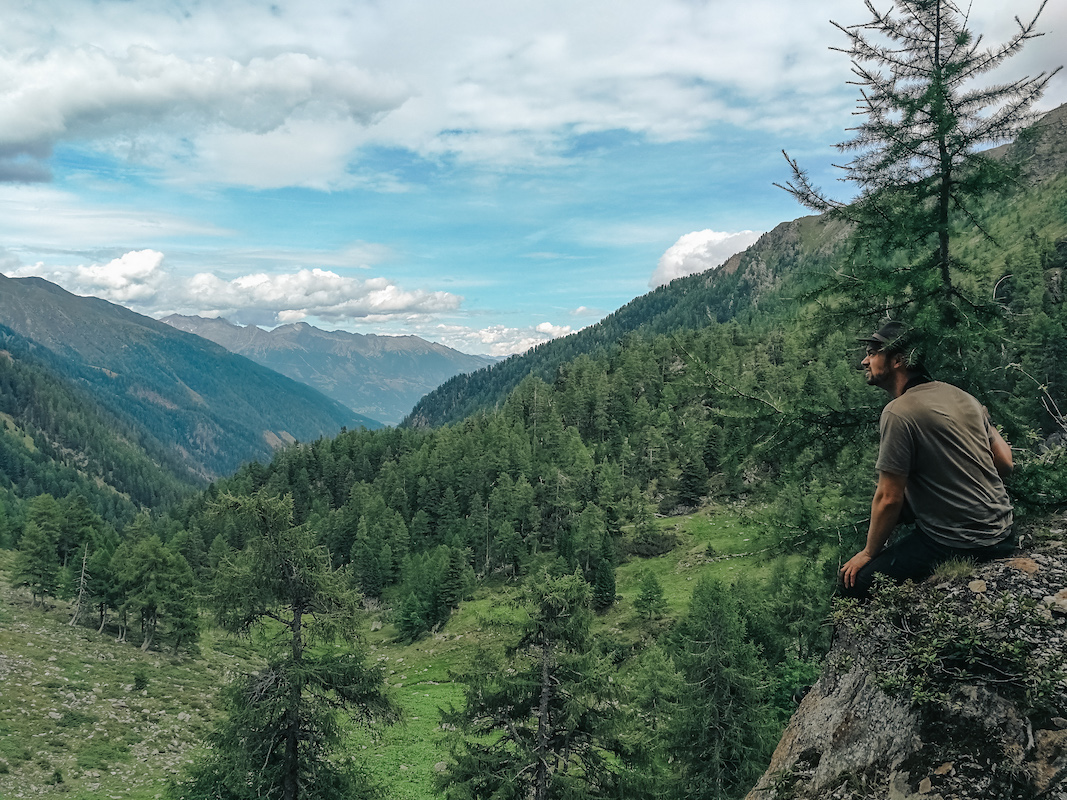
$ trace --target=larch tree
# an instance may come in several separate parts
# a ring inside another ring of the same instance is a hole
[[[696,584],[688,613],[677,623],[671,634],[673,664],[685,681],[667,731],[668,747],[678,771],[678,796],[693,800],[728,800],[742,795],[760,777],[773,748],[777,731],[774,716],[767,698],[771,684],[765,664],[749,636],[739,605],[730,587],[715,579],[705,576]]]
[[[545,574],[529,584],[530,618],[512,659],[506,664],[483,652],[468,672],[458,677],[466,684],[466,705],[445,715],[445,721],[457,726],[458,734],[453,746],[452,763],[439,780],[448,800],[550,800],[573,797],[594,798],[608,796],[615,781],[610,753],[616,708],[607,694],[612,689],[601,663],[593,652],[589,631],[592,618],[589,586],[579,572],[555,578]]]
[[[13,585],[29,588],[32,598],[32,606],[37,606],[38,599],[43,607],[47,597],[55,595],[60,564],[56,551],[56,538],[55,533],[31,519],[26,524],[14,563],[13,574]]]
[[[834,49],[848,54],[861,96],[856,114],[862,118],[850,139],[835,146],[841,152],[855,154],[843,168],[843,180],[857,186],[859,194],[851,204],[834,200],[814,185],[795,160],[788,158],[793,178],[783,187],[807,208],[844,218],[854,224],[856,248],[849,263],[831,276],[822,290],[833,297],[841,317],[874,320],[887,316],[942,331],[987,311],[971,266],[957,259],[952,237],[982,229],[975,213],[980,198],[1011,183],[1010,167],[978,150],[1013,139],[1035,116],[1031,109],[1057,70],[998,84],[980,85],[980,77],[996,69],[1038,35],[1036,26],[1045,1],[1027,24],[1016,17],[1018,29],[1005,43],[987,49],[970,29],[968,15],[951,0],[894,0],[890,11],[878,11],[871,0],[865,1],[871,19],[858,25],[833,24],[847,37],[848,47]]]
[[[365,725],[390,722],[398,715],[394,705],[383,692],[383,669],[366,664],[366,652],[359,635],[360,599],[345,571],[333,568],[329,554],[306,526],[293,526],[293,499],[288,495],[281,499],[261,493],[248,497],[221,496],[214,512],[230,517],[247,532],[247,548],[225,559],[218,567],[212,599],[218,623],[234,634],[256,633],[256,642],[265,642],[266,666],[259,672],[241,677],[226,692],[227,719],[214,730],[210,757],[194,767],[188,781],[175,787],[173,795],[184,798],[276,798],[280,800],[369,797],[372,789],[356,768],[335,758],[344,734],[339,715]]]

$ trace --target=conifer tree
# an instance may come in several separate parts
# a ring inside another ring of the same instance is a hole
[[[593,607],[597,612],[602,612],[614,605],[616,598],[616,570],[615,563],[616,559],[615,548],[610,533],[603,531],[601,538],[601,546],[592,569],[592,601]]]
[[[293,527],[293,500],[259,494],[244,498],[222,495],[215,512],[230,516],[247,531],[247,548],[220,564],[212,596],[218,623],[228,631],[244,635],[255,630],[267,640],[266,665],[260,672],[240,678],[225,695],[228,715],[212,736],[214,747],[209,757],[195,767],[189,780],[174,789],[175,796],[187,798],[275,798],[282,800],[367,797],[367,785],[353,770],[332,760],[341,732],[336,715],[341,710],[359,722],[388,721],[396,715],[393,705],[382,693],[382,669],[366,665],[358,634],[359,599],[345,574],[333,568],[328,553],[307,527]],[[341,642],[349,646],[342,650],[323,646]]]
[[[13,574],[13,585],[27,587],[30,591],[34,608],[39,600],[43,607],[47,596],[55,596],[60,565],[56,550],[56,535],[31,519],[26,524],[25,529],[19,543],[19,549],[15,560]]]
[[[666,604],[662,587],[652,570],[646,570],[642,576],[638,596],[634,601],[634,607],[642,615],[649,619],[660,616],[666,609]]]
[[[627,687],[628,723],[619,739],[622,749],[622,769],[619,775],[619,796],[632,800],[656,800],[670,796],[672,781],[672,768],[667,750],[669,722],[684,690],[684,684],[669,655],[658,644],[651,644],[638,658],[635,671]]]
[[[685,683],[670,725],[669,748],[679,768],[679,796],[694,800],[727,800],[742,795],[760,776],[774,743],[775,721],[766,696],[769,683],[766,667],[753,643],[749,640],[738,604],[727,585],[705,576],[694,589],[690,608],[672,632],[672,658]]]
[[[614,781],[608,757],[615,707],[605,693],[610,689],[603,666],[593,654],[589,634],[591,619],[590,588],[579,572],[561,577],[542,576],[529,586],[531,618],[506,670],[498,659],[482,652],[470,671],[459,676],[466,685],[466,706],[445,715],[446,721],[456,725],[460,735],[453,745],[452,762],[440,781],[449,800],[552,800],[569,797],[606,797]]]
[[[411,591],[401,605],[397,617],[396,626],[401,638],[407,641],[413,641],[428,629],[426,622],[426,610],[425,606],[415,593]]]
[[[1030,110],[1056,71],[982,87],[975,80],[1001,65],[1038,34],[1036,26],[1044,1],[1028,24],[1016,19],[1018,30],[1005,42],[988,50],[969,28],[967,15],[951,0],[894,0],[892,11],[879,12],[871,0],[865,2],[871,17],[866,23],[849,26],[833,23],[848,38],[848,48],[836,48],[850,56],[861,95],[858,113],[865,119],[853,129],[853,137],[836,148],[856,155],[843,167],[845,180],[859,188],[859,197],[850,205],[832,199],[815,187],[797,163],[787,156],[794,175],[784,188],[810,209],[843,217],[856,225],[857,253],[823,288],[839,299],[838,311],[847,317],[866,316],[869,322],[886,315],[944,333],[964,317],[972,317],[983,306],[969,265],[957,260],[951,241],[965,227],[970,234],[977,225],[972,212],[979,197],[1009,182],[1005,166],[976,150],[1012,139],[1033,116]]]
[[[127,588],[125,601],[126,610],[139,616],[142,633],[142,650],[148,650],[153,644],[161,625],[177,634],[175,648],[184,640],[191,638],[196,630],[196,605],[194,589],[195,580],[188,564],[181,555],[164,546],[156,535],[138,540],[123,563],[124,573],[119,579]]]

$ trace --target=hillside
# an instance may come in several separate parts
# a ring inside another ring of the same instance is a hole
[[[175,452],[124,415],[110,412],[97,402],[82,382],[72,381],[64,372],[65,362],[47,350],[0,325],[0,491],[25,500],[45,491],[58,498],[73,493],[85,498],[94,511],[113,523],[132,517],[138,509],[170,504],[199,486],[200,481]]]
[[[0,550],[0,682],[6,689],[0,693],[0,797],[77,798],[117,797],[150,800],[195,757],[218,714],[215,705],[221,683],[260,664],[249,641],[223,635],[203,614],[204,630],[197,648],[174,653],[168,648],[143,652],[133,643],[117,643],[115,625],[98,634],[94,618],[71,628],[69,603],[58,602],[47,612],[29,608],[29,595],[8,585],[13,554]],[[466,668],[479,647],[504,647],[521,627],[520,590],[513,582],[501,581],[479,590],[457,610],[445,628],[413,643],[400,640],[387,608],[369,614],[367,638],[375,659],[389,665],[389,690],[405,713],[400,725],[381,730],[375,739],[357,731],[349,741],[350,751],[384,787],[390,800],[423,800],[435,796],[433,783],[441,762],[448,757],[449,741],[439,711],[461,701],[462,689],[453,673]],[[634,646],[684,612],[693,579],[702,576],[762,575],[767,569],[750,551],[749,532],[732,514],[713,512],[659,522],[678,537],[678,549],[657,558],[637,559],[620,569],[618,605],[596,621],[597,630],[613,637],[620,648]],[[651,568],[663,582],[666,605],[661,618],[647,619],[635,609],[643,571]]]
[[[782,304],[781,288],[789,276],[799,271],[817,269],[842,243],[846,228],[812,217],[782,223],[764,235],[752,247],[728,260],[721,269],[680,278],[633,300],[594,325],[468,375],[457,376],[430,393],[417,404],[403,424],[415,427],[434,426],[455,421],[497,404],[528,375],[552,382],[560,366],[582,354],[597,356],[616,350],[629,336],[647,337],[700,328],[709,323],[743,318],[758,308]]]
[[[465,354],[443,345],[432,343],[415,336],[385,336],[321,330],[305,323],[283,325],[268,331],[253,325],[237,326],[224,319],[209,319],[193,316],[171,315],[160,320],[180,330],[200,336],[286,376],[310,386],[359,413],[387,424],[398,424],[422,396],[453,376],[474,371],[496,361],[488,357]]]
[[[634,300],[596,324],[571,335],[541,345],[478,372],[453,378],[421,400],[403,424],[413,426],[434,426],[455,421],[498,404],[529,374],[552,383],[560,365],[583,353],[595,356],[614,349],[631,336],[650,337],[732,320],[790,319],[801,309],[807,292],[834,268],[835,260],[845,257],[848,229],[843,223],[828,223],[822,217],[804,217],[780,224],[717,269],[678,279]],[[1015,142],[989,152],[1019,166],[1021,181],[984,205],[976,222],[993,236],[971,235],[960,255],[964,260],[982,264],[984,279],[1001,277],[1024,248],[1026,237],[1038,237],[1053,242],[1067,240],[1067,215],[1063,211],[1067,187],[1067,104],[1041,117]]]
[[[0,324],[47,352],[53,375],[74,383],[109,413],[144,432],[176,456],[183,467],[204,479],[230,473],[246,460],[268,459],[275,448],[283,443],[336,434],[342,427],[377,426],[375,422],[359,415],[303,385],[204,340],[102,300],[75,296],[40,278],[11,279],[0,274]]]

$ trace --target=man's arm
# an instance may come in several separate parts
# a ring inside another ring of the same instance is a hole
[[[854,588],[857,573],[880,553],[897,522],[904,503],[904,491],[907,481],[907,476],[886,472],[879,472],[878,484],[872,501],[871,518],[865,548],[850,559],[841,569],[842,579],[846,588]]]
[[[1013,457],[1010,445],[1001,435],[997,429],[991,424],[989,425],[990,435],[990,447],[993,459],[993,463],[998,473],[1002,479],[1006,479],[1013,471]]]

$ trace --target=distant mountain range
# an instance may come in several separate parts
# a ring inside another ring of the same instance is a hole
[[[153,453],[160,448],[171,454],[184,469],[203,480],[232,473],[240,464],[254,459],[269,460],[274,449],[286,443],[336,435],[343,427],[381,427],[380,423],[359,414],[303,384],[279,374],[210,342],[103,300],[74,295],[41,278],[10,278],[0,274],[0,322],[11,341],[6,359],[47,371],[50,379],[69,386],[74,395],[86,397],[106,415],[122,421]],[[32,438],[42,426],[31,418],[52,419],[47,410],[33,415],[24,403],[7,412],[13,425]],[[80,469],[107,482],[109,467],[90,463],[82,455]],[[68,450],[84,450],[85,443],[70,442]],[[31,391],[26,402],[37,402]]]
[[[497,362],[494,358],[468,354],[412,336],[365,335],[340,331],[327,332],[305,323],[287,324],[269,331],[254,326],[238,326],[223,318],[209,319],[196,316],[171,315],[159,321],[202,337],[284,375],[308,385],[359,413],[388,424],[398,424],[423,396],[452,377],[477,370]]]

